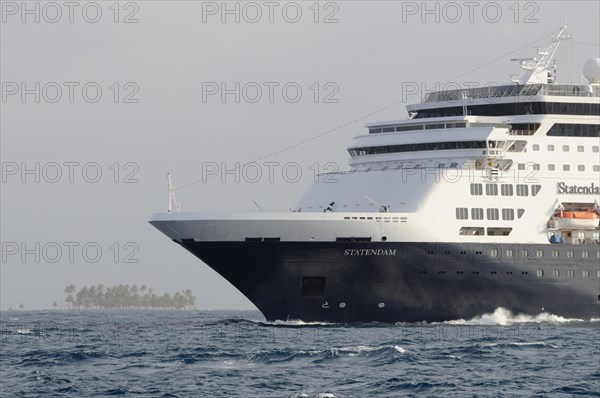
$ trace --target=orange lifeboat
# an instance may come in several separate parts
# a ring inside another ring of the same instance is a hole
[[[594,211],[555,211],[554,218],[557,222],[558,229],[596,229],[600,223],[599,215]]]

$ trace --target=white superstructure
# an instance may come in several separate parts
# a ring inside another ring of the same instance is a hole
[[[599,59],[592,59],[585,65],[584,73],[588,81],[584,84],[564,85],[556,82],[551,61],[564,32],[563,26],[548,49],[539,51],[541,60],[519,60],[526,71],[522,78],[505,85],[429,93],[422,103],[408,106],[410,119],[371,123],[367,125],[368,133],[356,136],[348,148],[351,157],[349,171],[322,175],[289,213],[172,213],[156,214],[157,227],[175,240],[192,238],[198,241],[243,241],[249,238],[271,238],[283,241],[334,241],[342,237],[369,238],[373,241],[404,242],[525,242],[543,244],[562,242],[581,244],[599,244],[600,238],[596,222],[600,199],[600,100]],[[581,228],[565,219],[574,215],[592,218]],[[559,211],[566,211],[568,216],[560,217]]]

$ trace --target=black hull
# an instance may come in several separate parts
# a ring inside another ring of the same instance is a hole
[[[345,242],[200,242],[185,239],[181,245],[205,262],[230,282],[255,304],[268,320],[295,320],[329,322],[429,322],[472,318],[502,307],[516,314],[536,315],[545,312],[570,318],[600,318],[600,260],[597,256],[598,246],[486,244],[363,243]],[[536,257],[539,250],[543,251],[543,257]],[[558,249],[558,257],[551,256]]]

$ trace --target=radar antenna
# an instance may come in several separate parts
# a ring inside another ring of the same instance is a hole
[[[179,213],[181,209],[181,204],[176,201],[175,192],[175,187],[172,181],[171,174],[171,156],[169,150],[168,155],[168,168],[166,176],[168,183],[168,212],[171,213],[172,211],[172,205],[175,204],[176,211]]]
[[[537,48],[537,54],[541,56],[539,60],[535,58],[515,58],[510,60],[520,62],[521,68],[527,71],[518,79],[513,79],[514,82],[520,84],[538,84],[555,83],[556,68],[555,65],[551,65],[557,49],[561,41],[566,40],[573,39],[573,37],[564,35],[564,33],[567,28],[566,21],[565,23],[556,34],[553,35],[551,44],[547,49],[541,48]]]

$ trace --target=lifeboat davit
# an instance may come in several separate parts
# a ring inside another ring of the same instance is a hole
[[[595,211],[555,211],[554,218],[557,223],[558,229],[594,229],[598,227],[600,223],[600,219],[598,215]]]

